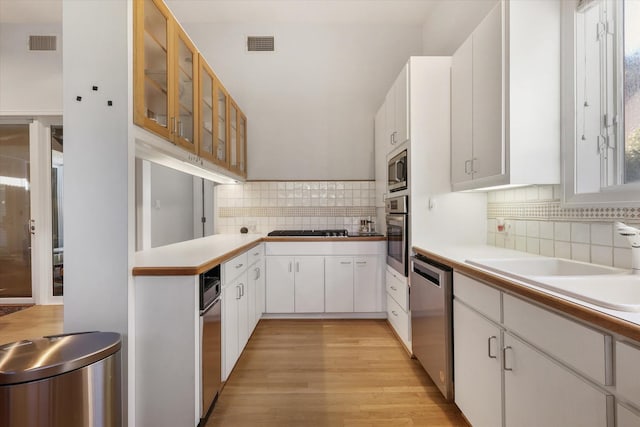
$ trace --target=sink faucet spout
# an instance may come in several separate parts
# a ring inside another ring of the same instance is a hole
[[[627,238],[631,246],[632,252],[632,272],[635,274],[640,274],[640,229],[627,225],[621,222],[616,222],[615,224],[617,232],[621,235]]]

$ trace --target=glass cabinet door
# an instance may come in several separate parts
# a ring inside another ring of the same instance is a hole
[[[229,111],[230,115],[229,126],[230,154],[230,168],[234,170],[239,170],[239,163],[238,140],[238,121],[239,116],[237,107],[234,101],[232,99],[229,105]]]
[[[170,115],[169,100],[169,77],[170,24],[170,13],[162,2],[153,0],[134,1],[135,6],[136,32],[136,46],[135,55],[136,69],[135,74],[136,82],[134,91],[135,101],[135,112],[134,119],[136,123],[149,129],[167,138],[170,138],[169,119]]]
[[[176,25],[177,33],[177,57],[175,63],[176,69],[175,74],[177,79],[174,109],[174,125],[175,142],[194,153],[196,152],[196,134],[197,130],[195,126],[194,114],[195,110],[196,90],[194,78],[197,70],[197,52],[195,47],[181,28]]]
[[[210,161],[214,161],[214,108],[214,75],[211,69],[201,56],[199,60],[200,66],[200,126],[200,140],[199,155],[204,158]]]
[[[216,145],[216,158],[218,164],[228,165],[228,150],[227,125],[228,103],[229,99],[228,94],[219,82],[216,82],[216,87],[217,99],[218,99],[216,112],[217,116],[216,128],[214,130]]]
[[[238,146],[239,164],[239,168],[242,174],[242,175],[246,177],[247,170],[246,165],[247,143],[247,122],[246,117],[241,111],[239,114],[239,131]]]

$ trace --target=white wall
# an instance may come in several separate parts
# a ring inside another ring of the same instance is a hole
[[[391,84],[409,56],[421,53],[421,27],[401,25],[277,24],[186,24],[185,28],[214,70],[248,117],[248,179],[370,180],[374,178],[373,163],[373,118]],[[246,52],[247,35],[274,35],[276,49],[274,53]]]
[[[0,115],[60,115],[62,111],[62,29],[61,24],[21,24],[1,23],[0,28]],[[28,51],[28,35],[54,35],[58,37],[58,51]]]
[[[422,35],[422,55],[452,55],[498,1],[496,0],[447,0],[436,3],[423,26]]]
[[[151,248],[192,239],[194,238],[194,181],[192,176],[151,162]]]

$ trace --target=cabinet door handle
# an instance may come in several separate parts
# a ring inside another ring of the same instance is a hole
[[[178,136],[182,138],[183,136],[183,129],[182,122],[183,121],[179,120],[177,122],[177,130]]]
[[[244,284],[242,283],[239,284],[241,292],[240,297],[241,295],[241,297],[245,295]]]
[[[289,262],[288,269],[289,273],[293,272],[292,271],[292,264],[293,263]]]
[[[393,145],[395,144],[394,139],[394,133],[391,133],[390,136],[390,144]]]
[[[237,289],[236,298],[238,300],[240,299],[242,295],[241,294],[241,290],[239,285],[236,285],[236,291]]]
[[[300,267],[299,262],[296,262],[296,272],[300,272]]]
[[[365,265],[368,263],[365,261],[356,261],[356,264],[359,265]]]
[[[243,263],[241,263],[235,266],[237,267],[234,268],[238,269],[242,267],[243,265]]]
[[[471,174],[474,174],[478,172],[475,169],[475,161],[477,161],[477,157],[476,159],[475,157],[471,159]]]
[[[506,356],[507,350],[512,350],[512,348],[511,346],[507,346],[503,348],[503,370],[506,371],[513,371],[513,368],[507,368],[506,363]]]
[[[397,288],[394,286],[390,286],[391,289],[395,291],[397,291]]]
[[[349,261],[341,261],[340,264],[345,265],[349,265],[352,263]]]
[[[256,252],[255,254],[254,252],[254,256],[259,256],[260,254],[260,252]]]
[[[398,315],[396,311],[392,310],[392,314],[397,317]]]
[[[256,274],[255,279],[253,280],[258,280],[260,277],[260,268],[255,268],[255,270],[254,270]]]
[[[472,173],[469,169],[472,163],[472,160],[466,160],[464,165],[464,170],[465,174],[470,175]]]
[[[494,359],[498,358],[497,357],[496,355],[492,355],[491,350],[491,341],[498,338],[496,336],[492,336],[488,338],[487,343],[487,349],[488,357]]]

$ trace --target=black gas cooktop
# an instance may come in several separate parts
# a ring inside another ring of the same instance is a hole
[[[293,236],[306,237],[348,237],[348,231],[345,229],[335,229],[333,230],[275,230],[268,233],[268,236],[285,236],[289,237]]]

